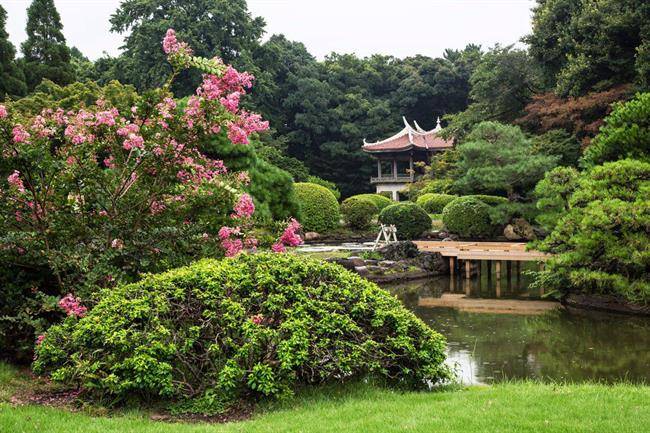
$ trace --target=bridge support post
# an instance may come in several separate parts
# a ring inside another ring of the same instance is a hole
[[[496,297],[499,298],[501,297],[501,261],[498,259],[495,263],[496,284]]]
[[[456,265],[455,261],[455,257],[451,256],[449,258],[449,263],[450,275],[453,279],[455,275],[455,269]]]
[[[470,280],[471,278],[471,261],[469,260],[465,260],[465,276],[467,280]]]

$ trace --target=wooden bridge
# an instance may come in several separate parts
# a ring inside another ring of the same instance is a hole
[[[472,242],[450,241],[414,241],[421,251],[432,252],[438,252],[443,256],[449,258],[450,271],[452,278],[460,267],[460,262],[464,262],[465,278],[469,280],[472,275],[472,262],[479,262],[478,270],[480,274],[480,261],[487,261],[487,272],[491,275],[493,261],[495,265],[495,270],[497,282],[501,279],[501,262],[506,261],[508,279],[510,279],[512,264],[515,264],[517,277],[520,273],[520,263],[527,261],[538,262],[542,270],[545,262],[551,255],[533,250],[526,250],[526,244],[522,243],[498,242]]]

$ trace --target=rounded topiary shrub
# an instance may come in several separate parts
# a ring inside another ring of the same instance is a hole
[[[311,231],[323,233],[338,227],[340,219],[340,213],[338,201],[332,192],[323,186],[311,183],[296,183],[294,186],[295,195],[300,207],[300,221],[305,231]]]
[[[416,204],[411,202],[394,203],[386,208],[380,213],[379,221],[384,224],[396,225],[397,231],[397,236],[399,240],[405,240],[415,239],[431,228],[432,221],[426,211]]]
[[[351,197],[355,198],[366,199],[372,201],[377,207],[379,212],[383,210],[386,207],[394,203],[392,199],[380,194],[360,194]]]
[[[487,237],[493,234],[494,228],[491,224],[490,215],[490,206],[484,202],[474,197],[457,197],[445,207],[442,214],[442,220],[447,230],[457,234],[463,238]]]
[[[439,214],[443,212],[444,207],[456,198],[457,196],[446,194],[427,193],[423,195],[418,198],[416,203],[421,207],[427,212],[431,214]]]
[[[361,197],[350,197],[341,203],[341,213],[346,224],[353,229],[367,229],[370,225],[374,216],[378,214],[378,208],[371,200]]]
[[[50,328],[36,350],[34,369],[38,374],[49,374],[53,380],[79,386],[92,397],[116,401],[127,399],[160,400],[173,404],[176,410],[208,414],[221,412],[242,401],[255,402],[264,397],[286,396],[300,385],[356,380],[371,375],[401,386],[424,387],[447,379],[450,374],[444,363],[445,341],[386,291],[337,265],[288,254],[262,253],[221,260],[206,260],[161,274],[147,276],[139,282],[104,291],[98,304],[82,318],[68,317],[64,323]]]

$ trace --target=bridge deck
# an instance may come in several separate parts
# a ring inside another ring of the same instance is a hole
[[[548,259],[550,255],[538,251],[530,250],[526,251],[526,245],[522,243],[498,242],[470,242],[454,241],[450,242],[438,241],[415,241],[415,243],[421,251],[438,252],[447,257],[452,257],[461,260],[532,261],[540,262]]]

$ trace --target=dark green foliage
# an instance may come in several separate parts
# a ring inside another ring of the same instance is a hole
[[[444,364],[444,338],[432,330],[386,291],[339,266],[292,255],[254,254],[220,261],[204,260],[188,267],[146,277],[140,282],[104,292],[97,306],[83,319],[68,318],[63,324],[52,327],[38,348],[34,368],[39,374],[50,374],[53,380],[82,386],[90,395],[103,400],[122,401],[135,398],[176,403],[177,410],[207,414],[219,413],[243,401],[254,403],[261,399],[288,396],[299,386],[331,382],[344,382],[374,376],[394,385],[423,388],[449,378],[449,370]]]
[[[629,102],[616,104],[612,112],[605,120],[605,124],[587,149],[584,156],[584,163],[589,166],[625,158],[632,158],[644,160],[650,160],[650,93],[641,93]]]
[[[361,194],[350,197],[353,198],[366,199],[372,201],[377,207],[379,212],[388,206],[394,203],[392,199],[380,194]]]
[[[543,250],[556,255],[547,262],[546,270],[538,276],[538,284],[561,293],[575,292],[618,296],[630,301],[644,303],[650,302],[650,163],[636,160],[627,159],[597,166],[583,175],[568,202],[569,210],[558,222],[554,230],[539,247]]]
[[[550,156],[559,157],[558,165],[564,166],[575,167],[578,165],[578,161],[581,155],[581,145],[576,137],[561,129],[555,129],[538,136],[533,136],[532,141],[533,149],[535,153]]]
[[[7,14],[5,9],[0,4],[0,101],[4,101],[7,96],[14,97],[23,96],[27,90],[25,82],[25,78],[23,72],[17,63],[15,57],[16,51],[14,46],[9,40],[9,36],[6,30],[6,26]]]
[[[535,189],[534,194],[537,199],[536,205],[540,213],[536,220],[547,230],[552,230],[557,224],[558,220],[570,210],[569,199],[578,185],[579,174],[576,169],[569,167],[558,167],[546,173],[545,177],[538,183]]]
[[[457,196],[454,195],[444,194],[427,193],[418,197],[416,203],[425,210],[428,214],[437,214],[442,213],[444,207],[456,198]]]
[[[366,198],[355,196],[357,197],[350,197],[342,202],[340,210],[346,224],[351,228],[360,230],[369,228],[374,216],[378,214],[379,210],[372,200]]]
[[[411,202],[403,202],[393,204],[383,209],[379,216],[379,221],[384,224],[391,225],[395,225],[397,229],[397,236],[399,240],[410,240],[418,238],[425,232],[431,229],[432,221],[426,211],[416,204]]]
[[[302,161],[287,155],[275,147],[263,145],[256,146],[257,155],[269,163],[285,170],[290,174],[295,182],[305,182],[309,177],[309,171]]]
[[[506,125],[495,122],[482,122],[468,135],[466,141],[459,145],[457,149],[459,156],[457,164],[457,171],[459,176],[454,185],[454,189],[464,194],[482,193],[513,196],[524,195],[534,188],[535,184],[543,177],[544,173],[556,165],[558,157],[536,154],[530,141],[517,126]]]
[[[203,144],[202,151],[211,158],[222,160],[230,172],[247,172],[251,181],[245,188],[255,199],[256,208],[255,217],[267,223],[272,219],[281,220],[297,215],[299,211],[298,202],[295,196],[291,175],[283,170],[258,157],[256,153],[257,144],[244,146],[232,144],[223,133],[213,136],[211,142]]]
[[[74,69],[70,62],[71,60],[70,51],[63,36],[61,19],[53,0],[33,0],[27,12],[28,18],[26,29],[27,39],[21,46],[23,54],[23,67],[28,88],[31,92],[44,78],[60,85],[65,85],[71,83],[75,80]]]
[[[453,233],[457,234],[463,238],[477,238],[488,237],[494,234],[495,228],[492,226],[490,216],[490,206],[475,197],[459,197],[447,205],[444,209],[442,215],[442,219],[446,229]]]
[[[525,107],[539,87],[538,68],[525,50],[515,49],[511,46],[501,47],[497,46],[484,55],[470,78],[471,89],[469,94],[471,103],[465,111],[448,116],[449,124],[445,132],[460,140],[478,123],[489,120],[504,122],[510,122],[522,115]]]
[[[298,202],[300,211],[300,221],[305,231],[314,231],[320,233],[325,233],[338,227],[340,219],[340,213],[338,201],[332,192],[328,189],[320,185],[309,183],[297,183],[294,185],[296,197]]]
[[[529,45],[531,54],[541,66],[546,86],[561,95],[582,95],[591,90],[601,90],[616,84],[638,81],[647,85],[649,65],[648,46],[650,39],[648,24],[650,20],[650,4],[644,0],[538,0],[538,5],[534,10],[532,34],[525,38]]]
[[[467,197],[470,197],[475,198],[485,203],[490,206],[496,206],[508,203],[509,201],[506,197],[487,195],[478,194],[476,195],[471,195]]]
[[[160,44],[168,28],[176,29],[179,38],[190,45],[197,56],[209,58],[219,56],[227,63],[232,63],[238,68],[255,71],[250,62],[251,53],[258,46],[258,42],[263,33],[264,23],[263,18],[254,18],[250,15],[245,0],[123,0],[118,9],[111,17],[111,31],[125,35],[124,45],[125,51],[116,61],[115,77],[121,81],[135,85],[139,90],[149,89],[162,85],[171,70]],[[192,94],[200,81],[200,73],[196,72],[185,73],[178,79],[173,89],[175,94],[180,97]]]
[[[320,185],[330,190],[334,195],[337,201],[341,198],[341,194],[336,184],[327,180],[320,178],[316,176],[309,176],[306,182]]]

